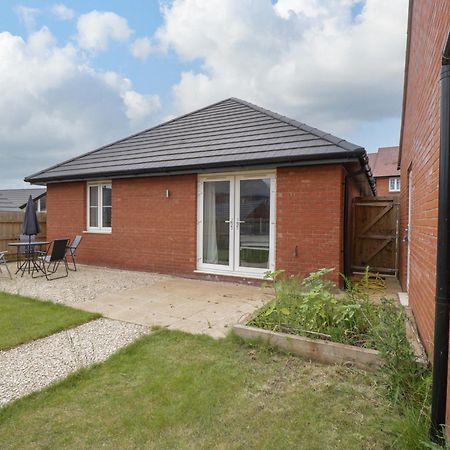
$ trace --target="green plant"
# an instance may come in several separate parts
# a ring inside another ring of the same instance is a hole
[[[431,372],[428,366],[418,361],[407,338],[405,327],[405,313],[390,300],[382,299],[382,304],[379,310],[379,319],[372,331],[375,344],[383,360],[383,364],[378,373],[378,378],[388,397],[391,401],[402,413],[396,430],[399,436],[398,441],[398,447],[407,449],[440,448],[429,441],[429,421],[431,405]]]
[[[379,319],[372,332],[376,345],[384,362],[381,372],[383,383],[387,388],[390,398],[396,403],[403,403],[421,405],[428,403],[431,383],[429,368],[418,362],[416,357],[407,338],[405,328],[405,317],[403,311],[396,307],[391,300],[382,299],[382,306],[379,310]]]
[[[334,270],[324,268],[310,274],[302,280],[297,277],[283,278],[283,270],[268,273],[267,277],[273,280],[276,296],[274,300],[262,310],[258,316],[252,320],[250,324],[262,328],[309,336],[313,336],[345,343],[369,347],[373,347],[373,340],[368,331],[371,319],[374,315],[375,306],[368,301],[368,297],[358,286],[352,286],[347,279],[348,289],[343,298],[337,298],[333,293],[336,289],[335,283],[325,277]]]

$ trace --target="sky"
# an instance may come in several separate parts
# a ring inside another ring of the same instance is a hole
[[[26,1],[1,0],[0,6],[0,188],[26,187],[23,178],[47,167],[180,115],[228,97],[238,97],[336,135],[364,147],[371,152],[382,146],[398,145],[401,110],[406,37],[407,0],[124,0]]]

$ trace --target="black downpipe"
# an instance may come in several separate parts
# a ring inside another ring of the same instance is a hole
[[[439,191],[437,253],[436,282],[435,317],[432,398],[431,425],[431,439],[435,442],[443,444],[445,442],[444,431],[446,420],[449,338],[450,275],[450,146],[450,66],[444,50],[443,64],[441,71],[441,97],[440,130]]]
[[[349,257],[350,257],[349,252],[348,234],[349,226],[349,216],[348,193],[348,180],[349,176],[347,173],[344,178],[344,216],[343,239],[343,248],[344,252],[343,256],[344,266],[344,274],[347,278],[350,274],[350,270],[349,268],[350,264]]]

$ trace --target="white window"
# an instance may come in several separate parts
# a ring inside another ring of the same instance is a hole
[[[46,196],[44,196],[37,200],[36,201],[36,211],[39,212],[46,212]]]
[[[400,177],[392,177],[390,178],[389,179],[389,192],[400,192]]]
[[[101,183],[88,183],[87,196],[87,230],[110,232],[112,227],[112,188],[110,182],[103,182]]]

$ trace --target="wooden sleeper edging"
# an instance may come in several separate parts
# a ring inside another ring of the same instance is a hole
[[[364,370],[375,371],[382,365],[382,360],[377,350],[370,349],[317,339],[312,339],[307,337],[271,331],[240,324],[233,325],[233,332],[241,338],[247,341],[260,341],[298,356],[311,360],[326,364],[337,364],[350,365]]]

